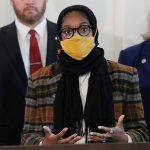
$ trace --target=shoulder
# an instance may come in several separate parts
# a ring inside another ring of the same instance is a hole
[[[49,65],[40,69],[31,75],[29,79],[31,83],[35,85],[35,86],[42,83],[46,82],[51,79],[53,78],[57,78],[55,77],[60,74],[60,69],[58,64],[56,63]]]
[[[144,42],[141,42],[141,43],[131,46],[123,50],[123,51],[130,52],[131,50],[131,52],[136,50],[136,51],[141,48],[141,47]]]
[[[145,46],[150,43],[150,40],[144,40],[146,41],[142,41],[142,42],[135,45],[134,45],[122,50],[121,53],[127,54],[131,54],[136,55],[138,52],[139,54],[139,51],[144,47],[142,46],[146,47]],[[150,45],[148,45],[148,46],[149,46]]]
[[[121,51],[120,52],[118,61],[119,63],[131,66],[134,66],[135,64],[135,62],[139,56],[140,52],[140,50],[141,50],[143,45],[145,41],[143,42],[138,44],[127,48]]]
[[[47,23],[48,27],[53,29],[56,30],[56,23],[55,23],[51,21],[47,20]]]
[[[41,78],[45,78],[51,76],[52,74],[52,65],[49,65],[49,66],[42,68],[37,71],[30,76],[30,78],[32,81],[37,80]]]
[[[11,24],[4,26],[0,28],[0,34],[3,34],[7,32],[13,27],[15,27],[15,23],[13,21]]]
[[[122,57],[131,56],[128,58],[137,57],[141,49],[143,44],[145,41],[144,42],[134,45],[120,51],[121,58]]]
[[[55,37],[57,36],[57,31],[56,24],[48,20],[47,21],[47,26],[49,38],[50,37],[56,36]],[[56,41],[54,37],[53,39],[55,40],[52,42],[57,42],[57,39]],[[52,40],[52,39],[51,38],[51,40]]]
[[[121,64],[118,63],[113,61],[107,60],[108,69],[109,73],[114,74],[112,73],[125,74],[132,75],[137,74],[137,69],[133,67],[128,66]]]

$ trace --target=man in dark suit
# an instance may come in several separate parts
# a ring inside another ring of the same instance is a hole
[[[1,28],[0,31],[0,143],[4,145],[16,145],[20,144],[20,139],[22,131],[23,125],[24,117],[25,97],[27,84],[27,80],[30,74],[29,69],[30,69],[29,54],[30,40],[29,30],[34,29],[37,33],[36,35],[40,50],[42,63],[44,67],[45,66],[56,61],[56,56],[57,50],[59,46],[56,39],[56,24],[49,21],[44,17],[45,10],[46,8],[47,0],[31,0],[33,1],[25,0],[11,0],[11,3],[14,9],[16,16],[15,22],[11,23],[11,24]]]

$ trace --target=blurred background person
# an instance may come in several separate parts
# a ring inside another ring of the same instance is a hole
[[[144,41],[143,42],[125,49],[120,52],[119,58],[118,62],[122,64],[134,67],[138,70],[139,82],[142,99],[143,105],[144,106],[145,118],[148,127],[149,133],[150,131],[150,11],[149,11],[147,19],[147,27],[148,27],[147,31],[143,36]]]
[[[58,48],[58,44],[55,38],[56,36],[56,24],[48,21],[44,15],[46,8],[47,0],[10,0],[12,6],[16,15],[16,18],[14,22],[0,29],[0,143],[3,143],[5,145],[15,145],[20,144],[20,139],[23,126],[24,115],[25,99],[26,90],[28,77],[38,69],[56,61],[56,53]]]

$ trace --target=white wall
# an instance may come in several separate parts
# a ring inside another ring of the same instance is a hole
[[[140,35],[144,33],[146,30],[146,18],[148,10],[150,7],[150,0],[48,0],[47,10],[45,16],[46,14],[47,18],[55,22],[56,22],[58,15],[61,10],[67,6],[74,4],[82,4],[87,6],[91,8],[94,12],[98,20],[98,24],[100,32],[99,43],[100,41],[100,46],[104,48],[105,50],[105,54],[106,58],[113,60],[117,60],[118,58],[119,51],[122,49],[135,44],[142,41],[142,39]],[[14,20],[14,14],[10,4],[10,0],[0,0],[0,27],[10,23],[10,22]]]

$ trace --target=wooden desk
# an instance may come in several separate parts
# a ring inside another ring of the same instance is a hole
[[[91,144],[75,145],[57,145],[41,146],[2,146],[1,145],[0,150],[150,150],[150,143],[136,143],[132,144]]]

